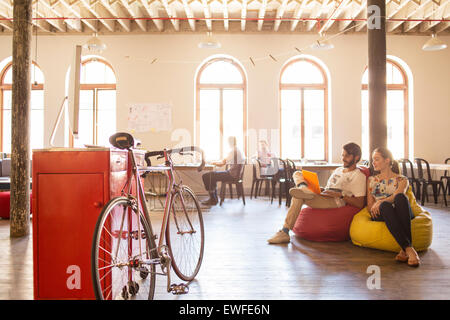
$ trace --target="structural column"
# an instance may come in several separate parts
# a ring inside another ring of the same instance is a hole
[[[386,9],[385,0],[367,0],[367,7],[368,53],[368,94],[369,100],[368,104],[369,124],[369,150],[371,155],[374,149],[381,146],[386,147],[387,143],[386,91],[386,17]]]
[[[32,0],[15,0],[13,10],[13,51],[12,70],[13,74],[12,97],[12,119],[11,146],[12,150],[11,161],[11,186],[10,237],[19,237],[29,234],[30,224],[30,111],[31,82],[30,81],[32,22]]]

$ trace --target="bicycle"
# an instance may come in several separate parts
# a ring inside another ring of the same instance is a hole
[[[167,291],[177,295],[189,292],[187,283],[172,284],[170,278],[171,267],[179,278],[185,281],[192,281],[199,271],[202,262],[204,250],[204,228],[202,214],[199,203],[194,193],[190,188],[175,181],[171,155],[177,153],[181,155],[197,153],[201,153],[201,163],[197,170],[202,171],[205,164],[202,150],[197,147],[189,147],[167,150],[146,152],[145,157],[147,167],[139,168],[133,153],[134,139],[129,133],[117,133],[110,137],[110,142],[114,147],[127,150],[132,169],[121,191],[121,195],[110,200],[103,208],[96,224],[91,253],[92,280],[96,299],[106,300],[125,299],[154,299],[156,275],[163,275],[167,277]],[[153,231],[148,209],[145,202],[145,196],[141,176],[154,171],[164,172],[168,178],[168,185],[158,245],[156,242],[157,236]],[[165,165],[152,166],[150,157],[165,158]],[[157,265],[162,271],[157,272]]]

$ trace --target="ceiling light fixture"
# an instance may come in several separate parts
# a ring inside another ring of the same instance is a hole
[[[442,50],[447,48],[447,44],[442,41],[443,40],[438,39],[435,33],[433,33],[431,38],[423,45],[422,49],[425,51],[435,51]]]
[[[83,45],[83,48],[90,50],[88,51],[96,52],[100,53],[104,51],[107,47],[105,43],[99,39],[97,33],[94,33],[90,39]]]
[[[201,48],[207,48],[212,49],[221,48],[221,44],[212,36],[212,32],[207,32],[207,34],[206,39],[198,44],[198,47]]]
[[[324,35],[320,35],[320,37],[316,42],[311,45],[311,48],[317,50],[329,50],[334,48],[334,45],[327,40]]]

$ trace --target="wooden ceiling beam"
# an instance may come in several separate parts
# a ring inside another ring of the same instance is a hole
[[[228,0],[222,0],[222,6],[224,22],[224,27],[225,31],[228,31],[229,29],[228,10]]]
[[[122,6],[129,14],[132,18],[141,18],[139,12],[139,8],[135,6],[135,2],[129,4],[127,0],[120,0],[120,3]],[[145,32],[147,31],[146,20],[138,19],[134,20],[141,30]]]
[[[290,0],[282,0],[282,2],[278,8],[277,9],[276,14],[276,18],[279,19],[283,18],[286,8]],[[274,25],[274,31],[278,31],[280,25],[282,21],[280,20],[275,20]]]
[[[58,3],[59,3],[63,6],[72,14],[77,18],[79,18],[86,17],[81,12],[81,10],[79,6],[77,6],[78,10],[74,9],[75,2],[67,2],[70,0],[59,0]],[[65,21],[69,26],[77,31],[81,32],[82,31],[81,22],[80,20],[65,20]],[[89,27],[92,31],[96,32],[98,31],[96,27],[92,22],[91,20],[82,20],[85,25]],[[76,1],[77,4],[80,1]]]
[[[241,31],[245,31],[246,26],[247,10],[247,0],[242,0],[241,3],[242,7],[241,8]]]
[[[439,7],[435,8],[435,4],[430,7],[434,8],[429,18],[433,20],[450,19],[450,3],[449,5],[450,0],[446,0],[446,1],[441,0],[441,4]],[[431,22],[423,22],[420,26],[419,30],[421,31],[419,32],[427,32],[442,22],[440,21],[433,21]]]
[[[301,16],[304,11],[304,10],[309,2],[309,0],[301,0],[301,4],[298,0],[298,4],[296,8],[295,8],[293,17],[294,19],[295,20],[291,21],[291,26],[290,31],[294,31],[298,24],[299,20],[298,20]]]
[[[354,1],[350,3],[348,8],[345,12],[343,17],[346,19],[355,19],[359,16],[361,15],[361,14],[367,6],[367,0],[363,0],[359,5],[355,2]],[[344,21],[339,21],[338,26],[339,33],[345,30],[352,22],[351,20],[346,20]]]
[[[267,0],[261,0],[261,6],[259,10],[258,17],[258,31],[261,31],[264,21],[265,14],[267,7]]]
[[[162,20],[158,19],[160,16],[157,9],[153,6],[153,3],[150,4],[148,0],[139,0],[139,3],[142,4],[145,9],[150,17],[153,18],[152,20],[155,25],[160,32],[164,30],[164,24]]]
[[[209,5],[207,0],[201,0],[201,2],[203,6],[204,15],[206,19],[207,20],[205,20],[208,31],[212,31],[211,10],[210,12],[210,10]]]
[[[100,4],[113,16],[111,17],[118,18],[123,16],[121,14],[120,16],[117,10],[117,7],[113,7],[108,0],[99,0]],[[116,21],[120,24],[125,31],[130,32],[131,29],[130,24],[130,20],[122,19],[117,19]]]
[[[183,5],[186,15],[189,19],[188,18],[188,22],[192,31],[195,31],[196,29],[196,24],[194,18],[193,10],[190,8],[188,0],[182,0]]]
[[[168,0],[160,0],[163,5],[163,6],[166,11],[169,18],[177,18],[177,15],[176,10],[172,10],[168,2]],[[177,32],[178,31],[180,30],[179,25],[179,20],[177,19],[170,19],[170,21]]]

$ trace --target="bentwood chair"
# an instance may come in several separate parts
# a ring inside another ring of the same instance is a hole
[[[267,175],[266,172],[261,172],[264,170],[261,169],[266,169],[266,167],[262,167],[259,159],[253,159],[253,169],[252,182],[250,198],[251,199],[255,191],[254,196],[256,199],[259,193],[260,196],[260,192],[262,188],[262,184],[265,183],[269,184],[269,188],[272,183],[272,181],[274,177],[274,175]]]
[[[420,184],[419,180],[415,178],[413,163],[408,159],[404,158],[403,158],[398,160],[398,161],[401,165],[402,169],[402,174],[407,177],[412,188],[412,190],[417,200],[420,200],[420,193],[421,195],[420,188]]]
[[[232,186],[235,185],[238,199],[242,197],[243,204],[245,205],[245,196],[243,186],[243,178],[245,166],[245,164],[238,164],[240,167],[240,172],[238,178],[234,179],[230,181],[224,181],[221,183],[220,198],[220,205],[222,205],[225,197],[226,191],[226,187],[228,184],[230,193],[230,198],[233,198],[233,195]],[[229,165],[227,165],[227,170],[229,167]]]
[[[421,185],[422,190],[421,203],[424,206],[425,197],[428,202],[428,186],[432,186],[433,193],[434,199],[434,203],[437,204],[438,200],[438,196],[441,189],[444,190],[444,185],[442,180],[432,180],[431,170],[429,164],[425,159],[419,158],[414,158],[417,164],[418,174],[418,179]],[[423,162],[426,166],[427,173],[427,177],[425,180],[422,165]],[[447,192],[443,192],[445,206],[447,206],[446,193]]]
[[[441,181],[446,180],[445,189],[443,190],[444,194],[446,194],[450,195],[450,184],[449,186],[450,180],[450,175],[448,174],[448,170],[445,170],[444,174],[440,179]],[[445,164],[448,164],[450,162],[450,158],[448,158],[445,160]]]

